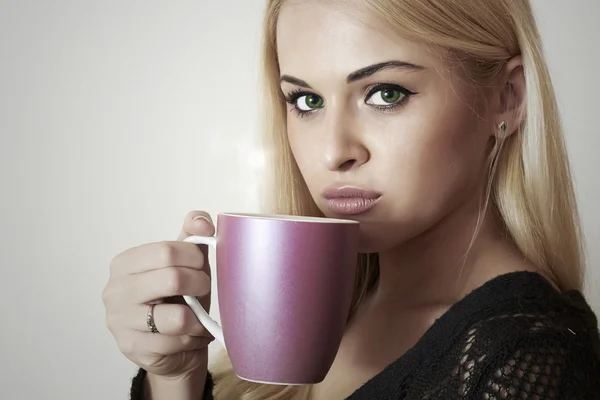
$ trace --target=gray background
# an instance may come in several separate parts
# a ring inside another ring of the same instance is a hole
[[[257,210],[256,184],[262,167],[261,153],[256,146],[256,62],[263,0],[177,1],[0,0],[0,399],[126,399],[134,366],[119,353],[105,325],[101,291],[107,280],[109,262],[116,253],[144,242],[175,239],[186,211],[200,208],[212,212]],[[589,247],[589,278],[587,294],[596,311],[600,313],[600,216],[599,151],[600,145],[599,2],[595,0],[534,0],[564,120]]]

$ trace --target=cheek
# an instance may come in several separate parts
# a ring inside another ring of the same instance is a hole
[[[412,172],[411,176],[407,178],[411,184],[415,186],[413,193],[422,193],[417,200],[423,206],[436,209],[444,206],[444,204],[455,205],[456,199],[468,195],[478,185],[484,156],[485,142],[482,142],[476,128],[467,124],[463,125],[445,125],[442,129],[438,127],[431,127],[431,134],[424,140],[413,146],[411,154],[406,154],[411,164],[409,168]]]
[[[378,148],[379,158],[388,160],[379,166],[378,174],[387,178],[384,182],[392,219],[407,229],[407,236],[429,228],[463,202],[467,201],[481,186],[485,171],[486,138],[479,128],[476,117],[463,111],[441,118],[423,118],[419,124],[411,124],[411,129],[402,128],[403,133]]]
[[[378,175],[386,178],[379,181],[385,191],[386,205],[374,219],[361,227],[361,252],[375,252],[385,250],[425,232],[463,204],[470,200],[481,186],[482,169],[485,162],[485,143],[478,139],[479,133],[471,127],[458,125],[448,126],[441,130],[437,127],[424,127],[414,137],[404,136],[403,144],[379,149],[379,155],[388,160],[385,166],[381,164],[378,169]],[[396,172],[390,175],[390,170]]]
[[[288,140],[293,157],[307,185],[311,191],[313,186],[317,183],[316,180],[319,176],[322,176],[319,169],[321,165],[318,159],[318,142],[312,138],[305,132],[303,133],[298,125],[297,127],[298,121],[288,123],[287,131],[288,133]]]
[[[304,173],[307,165],[310,165],[308,158],[310,154],[309,148],[310,144],[307,140],[301,140],[301,135],[298,134],[297,130],[292,123],[288,123],[287,129],[288,135],[288,140],[291,151],[296,163],[304,175]]]
[[[410,157],[414,165],[413,170],[420,184],[426,192],[457,192],[475,183],[480,171],[485,148],[485,142],[480,140],[481,136],[475,127],[469,124],[454,124],[441,127],[430,127],[431,133],[425,140],[415,145]]]

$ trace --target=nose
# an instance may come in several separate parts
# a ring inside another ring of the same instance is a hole
[[[322,149],[323,164],[328,170],[336,172],[343,172],[358,168],[369,161],[370,154],[361,137],[358,126],[348,114],[338,113],[331,115],[326,125],[325,140]]]

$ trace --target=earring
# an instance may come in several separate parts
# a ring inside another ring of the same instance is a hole
[[[508,126],[506,122],[504,121],[503,121],[499,124],[498,128],[499,130],[502,134],[506,133]]]

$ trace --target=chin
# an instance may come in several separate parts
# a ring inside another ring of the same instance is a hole
[[[391,227],[386,227],[374,226],[374,224],[368,223],[361,223],[359,239],[359,253],[376,253],[383,252],[400,245],[404,242],[403,235],[398,229],[394,229]]]
[[[368,240],[364,240],[361,238],[359,245],[358,252],[367,254],[372,253],[379,253],[383,250],[380,245],[378,245],[375,243]]]
[[[406,229],[409,227],[413,227],[410,221],[402,220],[400,221],[396,218],[392,218],[388,215],[382,215],[382,213],[370,212],[364,214],[352,215],[339,215],[331,213],[328,209],[319,205],[320,210],[325,217],[329,218],[348,219],[360,222],[359,246],[358,251],[361,253],[377,253],[387,251],[408,241],[415,233],[415,229]]]

